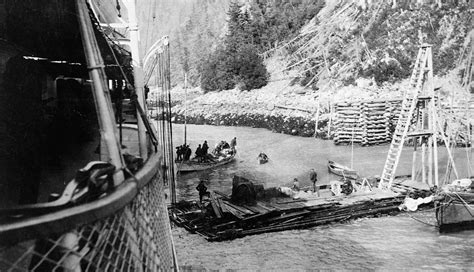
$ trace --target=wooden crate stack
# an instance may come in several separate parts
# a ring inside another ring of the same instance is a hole
[[[396,124],[400,110],[401,101],[395,100],[382,101],[379,100],[375,101],[345,102],[335,104],[334,141],[335,145],[344,143],[349,144],[353,141],[362,145],[373,145],[385,143],[391,141],[392,131]]]

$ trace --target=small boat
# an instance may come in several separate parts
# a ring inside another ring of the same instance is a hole
[[[199,162],[196,158],[186,161],[176,162],[178,172],[186,172],[201,171],[217,167],[223,165],[227,164],[233,161],[237,152],[235,149],[231,152],[222,152],[217,156],[213,157],[212,161],[203,162]]]
[[[457,180],[460,181],[468,181],[467,186],[451,186],[454,187],[458,187],[447,191],[446,190],[438,195],[435,202],[435,212],[439,230],[441,233],[453,232],[461,230],[474,230],[474,191],[471,185],[471,180],[469,179]],[[464,187],[462,190],[457,189]]]
[[[259,164],[263,164],[267,163],[269,159],[267,155],[263,153],[262,153],[260,154],[259,154],[258,158],[257,158],[259,162]]]
[[[340,164],[330,160],[328,162],[328,168],[329,172],[333,173],[333,174],[337,175],[350,179],[358,179],[359,177],[359,175],[357,171],[350,168],[346,166]]]

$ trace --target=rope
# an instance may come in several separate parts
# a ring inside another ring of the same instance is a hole
[[[414,220],[427,225],[430,226],[434,227],[438,227],[438,225],[432,224],[419,219],[412,216],[408,214],[407,214],[410,218],[414,219]]]
[[[469,205],[457,192],[453,192],[463,204],[463,205],[471,216],[474,217],[474,216],[471,212],[471,211],[469,210],[474,209],[474,208]]]

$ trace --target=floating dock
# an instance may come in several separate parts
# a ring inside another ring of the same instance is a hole
[[[394,184],[394,190],[386,191],[376,188],[366,191],[355,192],[349,195],[337,196],[331,196],[329,189],[320,190],[321,197],[313,196],[309,193],[307,198],[294,199],[281,193],[275,188],[267,189],[251,203],[237,203],[233,196],[217,191],[210,192],[209,198],[204,200],[202,205],[197,201],[183,201],[169,208],[170,217],[173,222],[189,231],[203,236],[209,241],[218,241],[229,240],[250,235],[294,229],[300,229],[337,222],[341,222],[362,217],[374,217],[386,214],[394,214],[400,212],[399,208],[408,194],[416,194],[422,196],[429,196],[432,192],[400,184]]]

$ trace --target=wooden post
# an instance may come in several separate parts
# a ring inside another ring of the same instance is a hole
[[[428,183],[431,187],[433,184],[433,145],[433,141],[432,137],[429,137],[428,140]]]
[[[320,106],[319,99],[318,97],[317,104],[317,109],[316,113],[315,128],[314,137],[316,138],[318,127],[319,120],[320,110]]]
[[[436,169],[437,171],[437,168],[433,168],[433,138],[436,130],[435,127],[434,128],[432,124],[433,116],[434,112],[432,111],[433,97],[432,98],[428,103],[428,105],[427,106],[425,101],[425,107],[428,113],[428,131],[434,132],[433,133],[428,139],[428,183],[431,187],[433,184],[433,171]]]
[[[186,72],[184,76],[184,80],[185,98],[185,102],[184,100],[185,105],[184,128],[184,143],[186,146],[187,140],[187,74]]]
[[[422,161],[422,182],[425,183],[426,183],[426,168],[425,164],[426,148],[426,144],[424,141],[422,144],[422,159],[421,157]]]
[[[328,130],[328,139],[330,139],[332,122],[332,115],[333,113],[331,104],[329,101],[329,115]]]
[[[417,158],[416,151],[417,153],[416,148],[413,152],[412,165],[412,180],[415,181],[416,175],[416,162]],[[415,140],[416,142],[416,139]]]
[[[437,128],[436,124],[437,120],[437,108],[435,107],[436,103],[436,99],[434,91],[433,78],[432,50],[432,47],[428,48],[429,52],[428,65],[429,72],[428,73],[430,95],[431,97],[430,101],[431,119],[431,125],[433,133],[432,137],[431,137],[433,145],[433,156],[434,178],[434,185],[439,186],[438,165],[438,158],[437,135]]]

